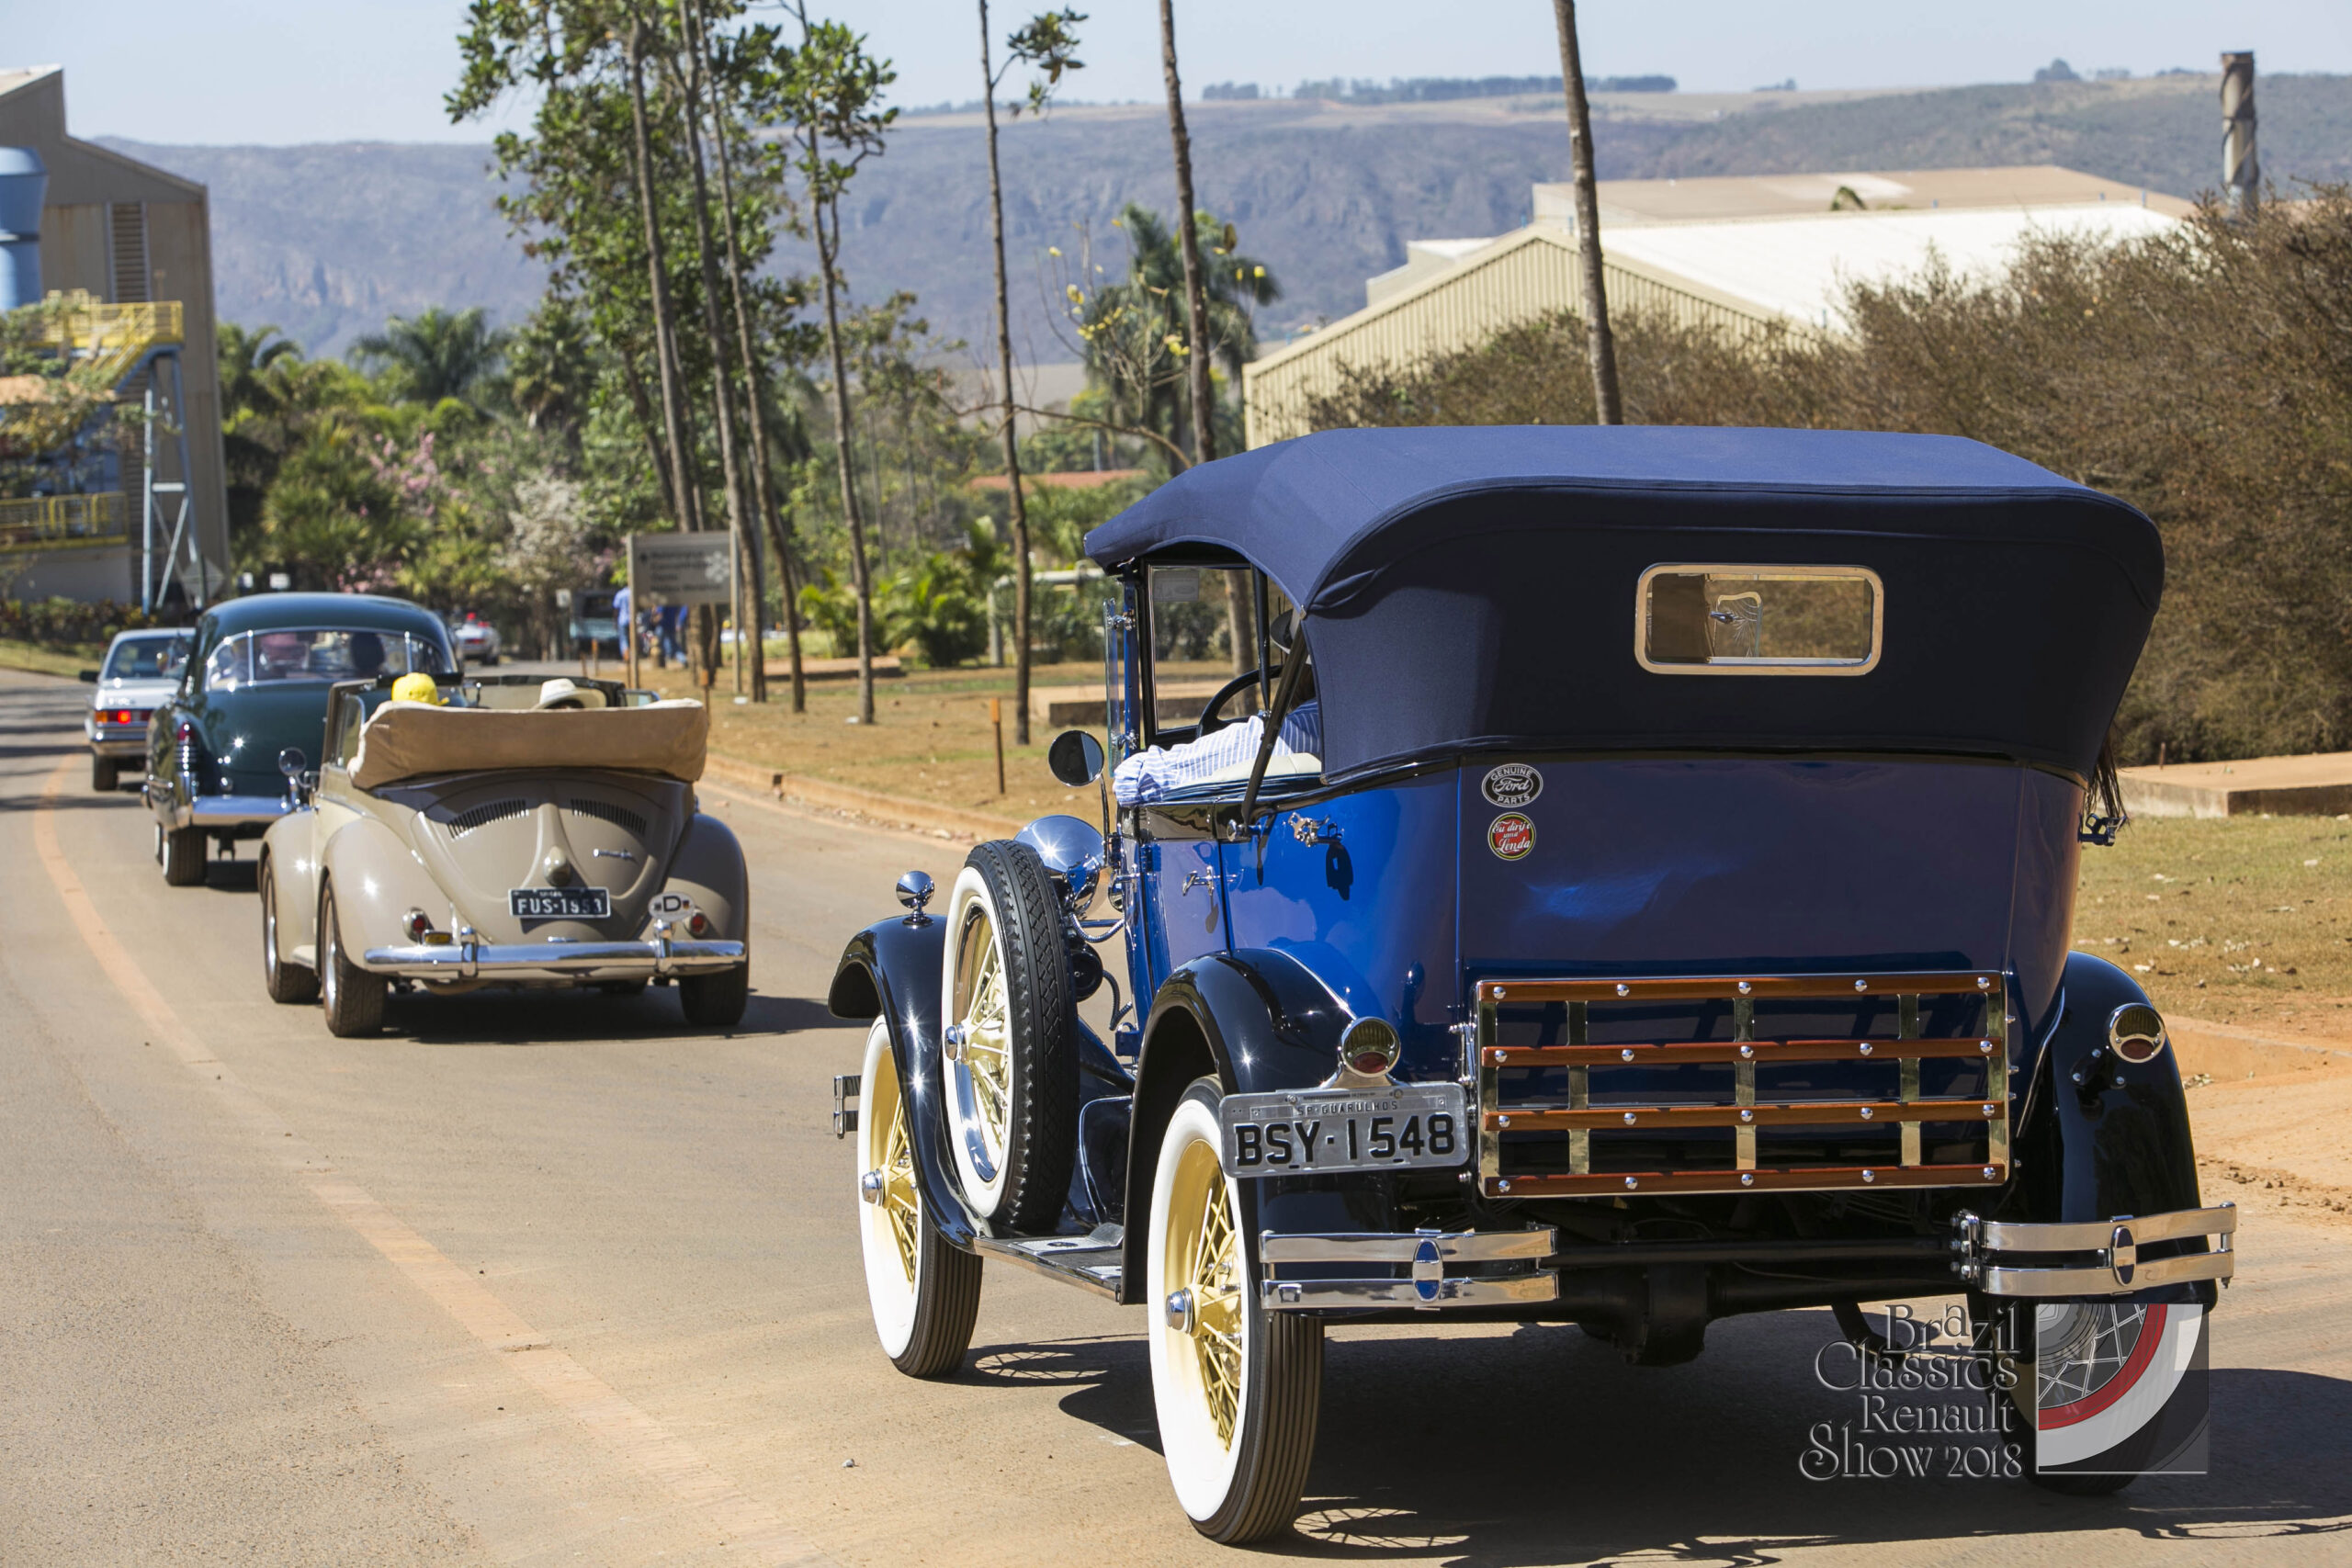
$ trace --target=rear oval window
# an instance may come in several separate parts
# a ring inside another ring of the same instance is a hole
[[[1883,587],[1875,572],[1861,567],[1666,562],[1645,570],[1637,586],[1634,642],[1637,660],[1645,670],[1664,674],[1852,675],[1868,672],[1879,660],[1883,613]]]

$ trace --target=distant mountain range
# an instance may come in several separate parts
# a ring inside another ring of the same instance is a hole
[[[1363,107],[1284,99],[1204,104],[1190,111],[1200,197],[1283,282],[1285,297],[1261,315],[1268,337],[1360,308],[1363,278],[1399,264],[1408,239],[1494,235],[1525,222],[1532,183],[1567,178],[1566,141],[1555,98]],[[338,353],[391,314],[479,304],[510,322],[530,309],[541,278],[494,210],[487,147],[447,145],[164,146],[110,140],[109,146],[209,185],[212,193],[217,304],[226,320],[278,325],[314,353]],[[1595,149],[1602,178],[2056,163],[2188,197],[2217,183],[2221,126],[2213,77],[2171,77],[2116,83],[2060,83],[1882,94],[1624,95],[1600,101]],[[884,157],[860,173],[846,209],[845,269],[859,298],[910,288],[936,333],[980,344],[992,335],[984,150],[977,115],[930,115],[902,123]],[[1164,211],[1174,204],[1164,118],[1155,107],[1079,108],[1007,126],[1002,143],[1017,333],[1030,360],[1069,360],[1044,271],[1050,244],[1076,255],[1080,225],[1091,230],[1096,261],[1116,272],[1125,254],[1108,221],[1130,200]],[[2273,76],[2259,84],[2263,165],[2274,180],[2352,180],[2352,77]]]

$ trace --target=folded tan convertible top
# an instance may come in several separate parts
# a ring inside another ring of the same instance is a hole
[[[368,718],[352,767],[352,782],[364,791],[417,776],[485,770],[597,768],[650,772],[688,782],[698,780],[705,767],[708,711],[699,701],[669,700],[640,707],[573,710],[507,710],[448,707],[412,702],[388,702]]]

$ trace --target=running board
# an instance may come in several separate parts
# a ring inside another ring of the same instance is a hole
[[[975,1246],[980,1256],[1012,1263],[1054,1279],[1074,1283],[1116,1300],[1122,1275],[1123,1244],[1118,1227],[1106,1225],[1085,1236],[1012,1238],[976,1237]]]

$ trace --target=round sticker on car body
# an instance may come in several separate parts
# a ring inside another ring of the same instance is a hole
[[[1482,780],[1482,794],[1491,805],[1500,807],[1520,807],[1531,804],[1542,792],[1544,781],[1540,773],[1532,763],[1508,762],[1490,768]]]
[[[1534,825],[1529,818],[1518,812],[1510,812],[1496,818],[1487,829],[1488,847],[1497,857],[1506,861],[1515,861],[1527,855],[1534,846],[1536,836]]]

